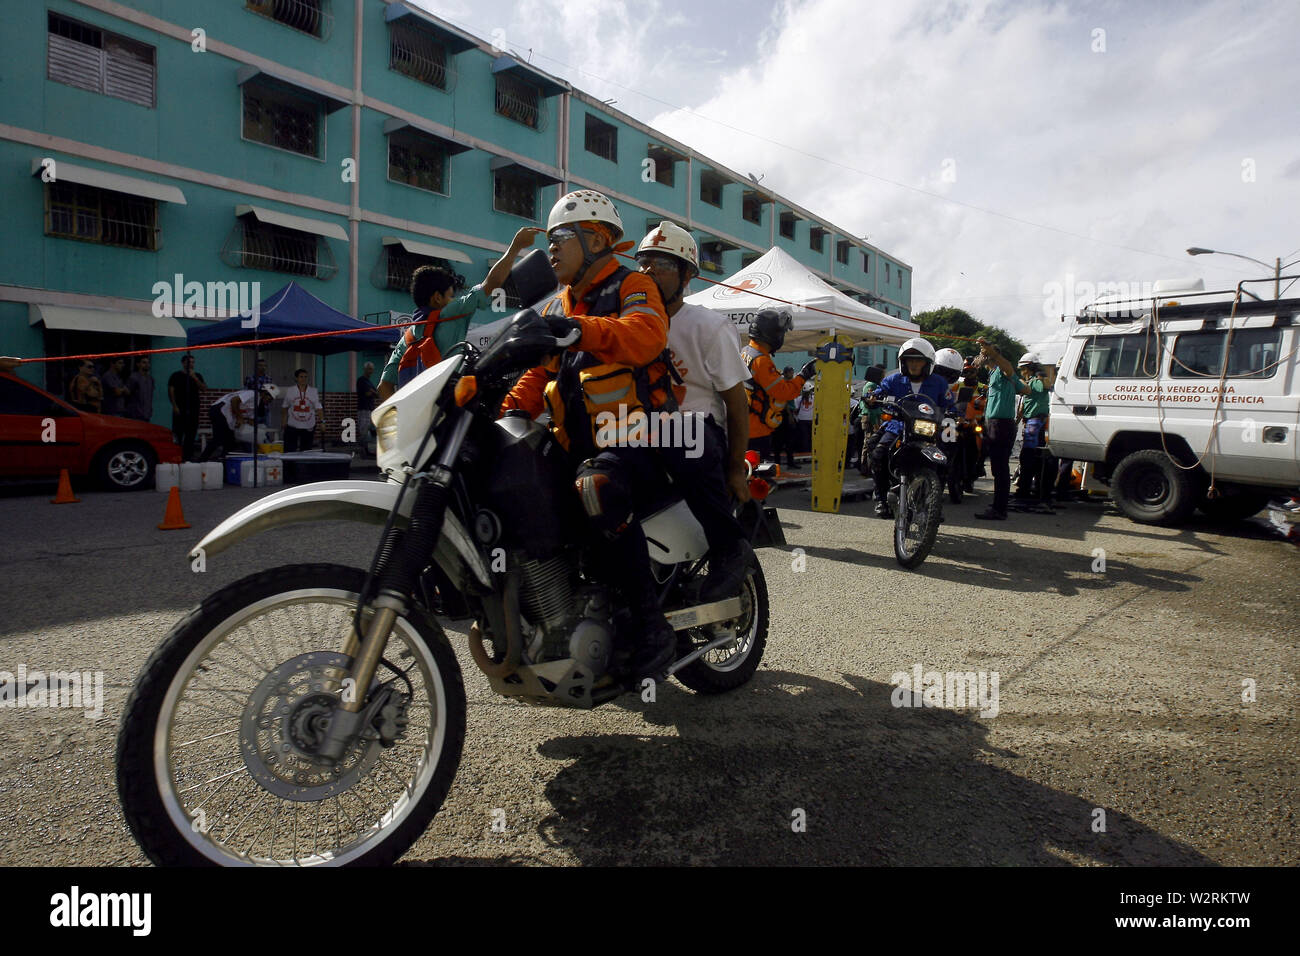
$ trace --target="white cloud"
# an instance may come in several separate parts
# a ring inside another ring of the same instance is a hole
[[[1098,283],[1201,274],[1211,285],[1235,282],[1239,260],[1184,256],[1187,245],[1207,245],[1269,260],[1300,246],[1293,210],[1300,207],[1300,152],[1295,139],[1300,63],[1292,48],[1300,29],[1300,5],[1228,2],[1081,7],[1066,3],[894,0],[876,5],[852,0],[786,0],[766,7],[683,0],[479,1],[463,23],[484,37],[500,24],[522,52],[532,46],[535,63],[742,172],[765,173],[764,183],[913,265],[916,307],[955,304],[1031,339],[1054,330],[1043,316],[1045,284],[1073,276]],[[1243,161],[1254,163],[1255,182],[1243,182]],[[956,182],[943,179],[944,160],[953,160]],[[1098,30],[1105,30],[1105,52],[1094,52]]]

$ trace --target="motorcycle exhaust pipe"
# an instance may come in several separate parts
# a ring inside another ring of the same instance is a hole
[[[477,620],[469,628],[469,651],[475,663],[485,675],[491,678],[504,678],[514,673],[522,662],[523,641],[519,623],[520,617],[517,575],[511,574],[507,579],[504,591],[503,604],[506,638],[506,655],[502,661],[496,663],[490,659],[484,647],[482,630]]]

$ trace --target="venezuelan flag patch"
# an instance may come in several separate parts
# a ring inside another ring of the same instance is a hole
[[[624,309],[637,305],[642,305],[647,304],[648,300],[647,292],[642,291],[631,293],[624,297],[622,304]]]

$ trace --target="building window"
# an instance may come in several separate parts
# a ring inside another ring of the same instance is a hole
[[[440,266],[454,272],[446,260],[411,253],[398,244],[391,244],[384,247],[384,255],[379,259],[378,267],[371,277],[373,284],[379,288],[409,293],[414,271],[421,266],[428,265]]]
[[[792,212],[783,212],[780,217],[779,232],[782,237],[791,240],[795,239],[796,217]]]
[[[863,273],[870,273],[870,257],[869,253],[863,252]]]
[[[617,127],[601,120],[588,112],[585,122],[585,145],[586,151],[616,163],[617,159]]]
[[[537,181],[532,174],[514,167],[499,169],[494,175],[494,210],[532,220],[537,220]]]
[[[328,279],[338,271],[328,245],[321,236],[261,222],[251,215],[241,217],[222,251],[221,259],[230,266],[278,272],[294,275]]]
[[[246,8],[252,11],[298,30],[319,38],[326,38],[332,19],[327,0],[246,0]]]
[[[748,267],[760,258],[758,254],[751,253],[742,255],[741,263],[742,269]]]
[[[155,107],[156,61],[154,47],[51,13],[48,17],[47,52],[47,75],[49,79],[94,92],[116,97],[150,108]]]
[[[80,184],[51,182],[46,186],[46,235],[138,249],[153,250],[158,249],[157,201]]]
[[[449,192],[447,180],[448,151],[434,140],[401,130],[389,135],[389,167],[388,176],[390,180],[446,196]]]
[[[838,263],[847,265],[849,261],[850,242],[846,240],[839,240],[836,245],[836,258]]]
[[[896,270],[896,276],[897,284],[898,288],[902,289],[902,282],[903,274],[901,268]]]
[[[762,202],[757,194],[748,193],[743,197],[742,204],[742,215],[745,220],[752,223],[761,225],[762,221]]]
[[[813,251],[820,252],[824,251],[824,238],[827,231],[820,227],[812,227],[810,230],[810,240],[809,238],[810,247]]]
[[[649,146],[647,155],[652,163],[652,170],[654,181],[671,188],[675,183],[675,168],[678,157],[673,153],[661,147]]]
[[[542,121],[541,94],[539,87],[505,72],[496,74],[496,113],[531,128],[540,130]]]
[[[700,201],[721,208],[723,200],[723,179],[715,173],[705,170],[701,173]]]
[[[701,270],[710,272],[719,273],[723,272],[722,259],[722,247],[720,243],[710,242],[702,244],[699,248]]]
[[[390,68],[438,89],[447,90],[449,86],[448,77],[448,56],[446,47],[429,32],[414,25],[402,22],[395,22],[390,25]]]
[[[886,284],[890,281],[890,274],[891,268],[889,262],[885,262],[883,267],[884,271],[884,280]]]
[[[248,140],[314,157],[320,157],[320,105],[312,100],[269,85],[250,82],[243,85],[243,137]]]

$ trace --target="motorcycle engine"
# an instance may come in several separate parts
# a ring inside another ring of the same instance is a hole
[[[573,555],[570,551],[545,560],[517,560],[522,573],[520,591],[520,609],[532,631],[527,643],[527,656],[531,661],[538,662],[570,658],[599,675],[605,671],[611,653],[614,635],[609,600],[603,588],[584,583],[575,586],[578,569]]]

